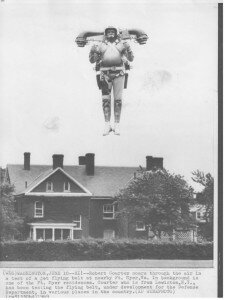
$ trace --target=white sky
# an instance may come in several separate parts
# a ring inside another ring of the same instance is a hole
[[[23,163],[23,153],[27,151],[31,152],[31,164],[51,164],[53,153],[63,153],[65,164],[77,164],[79,156],[91,151],[96,154],[96,165],[145,166],[145,155],[163,156],[165,169],[184,175],[186,179],[190,179],[192,171],[197,169],[213,173],[216,166],[217,120],[217,4],[195,4],[155,4],[151,2],[122,2],[92,1],[88,2],[68,1],[6,1],[0,3],[0,109],[1,113],[0,128],[1,149],[0,156],[0,165],[4,166],[8,163]],[[100,92],[97,87],[93,67],[88,60],[90,45],[84,48],[78,48],[74,42],[76,36],[83,30],[103,30],[108,24],[123,28],[140,28],[146,31],[149,36],[149,42],[143,46],[131,43],[135,58],[129,77],[128,88],[124,93],[124,102],[121,121],[121,136],[102,136],[104,122],[103,117]]]

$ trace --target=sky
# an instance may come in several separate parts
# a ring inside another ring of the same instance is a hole
[[[164,167],[172,172],[182,174],[191,184],[191,172],[197,169],[215,174],[217,162],[217,21],[217,5],[191,1],[184,4],[175,3],[165,4],[148,1],[59,1],[49,1],[7,0],[0,3],[0,133],[0,166],[5,167],[7,163],[23,163],[23,152],[31,152],[31,164],[52,164],[52,154],[64,154],[64,165],[78,164],[78,156],[90,152],[95,153],[95,165],[116,166],[145,166],[145,156],[150,155],[164,158]],[[79,49],[74,42],[77,35],[84,30],[101,30],[110,25],[123,29],[139,28],[145,31],[150,38],[145,46],[130,42],[135,58],[128,78],[128,88],[124,91],[121,124],[121,136],[110,135],[102,137],[104,123],[100,92],[97,87],[94,70],[88,59],[91,44]]]

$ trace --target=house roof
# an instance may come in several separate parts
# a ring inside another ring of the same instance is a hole
[[[4,180],[5,175],[6,171],[4,168],[3,170],[0,166],[0,182],[2,183]]]
[[[39,174],[39,176],[37,176],[34,180],[29,183],[27,181],[27,188],[23,189],[24,194],[25,193],[33,189],[36,185],[40,183],[46,178],[51,175],[51,173],[54,171],[51,169],[47,169],[49,170],[46,170],[42,173]]]
[[[102,166],[95,166],[95,172],[94,176],[86,176],[85,166],[64,166],[63,170],[67,173],[82,185],[96,197],[111,197],[118,193],[120,189],[124,188],[131,178],[133,178],[134,172],[138,171],[138,167],[124,167]],[[24,183],[27,182],[27,187],[35,185],[53,171],[52,166],[44,165],[31,165],[29,171],[23,169],[23,165],[9,164],[7,167],[11,185],[14,184],[15,188],[15,194],[20,194],[24,192],[26,188]]]

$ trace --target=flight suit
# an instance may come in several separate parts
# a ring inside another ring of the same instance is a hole
[[[129,61],[133,61],[134,56],[128,43],[123,41],[118,38],[113,42],[109,41],[105,38],[102,42],[97,45],[93,45],[90,51],[89,57],[90,63],[97,63],[100,68],[100,76],[102,96],[102,100],[104,116],[106,122],[110,122],[111,116],[111,92],[113,87],[114,103],[114,119],[115,123],[119,123],[120,119],[122,104],[122,98],[124,86],[125,74],[125,64],[128,64]]]

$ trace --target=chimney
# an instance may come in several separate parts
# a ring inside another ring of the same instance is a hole
[[[86,175],[91,176],[95,175],[94,174],[94,158],[95,154],[93,153],[87,153],[85,157],[86,167]]]
[[[84,156],[79,156],[79,165],[85,165],[86,163],[86,157]]]
[[[59,168],[57,167],[63,168],[63,161],[64,155],[60,154],[55,154],[52,156],[53,160],[53,169]]]
[[[24,170],[30,170],[30,153],[29,152],[25,152],[24,155]]]
[[[163,158],[159,157],[146,156],[146,169],[147,171],[159,169],[163,169]]]

